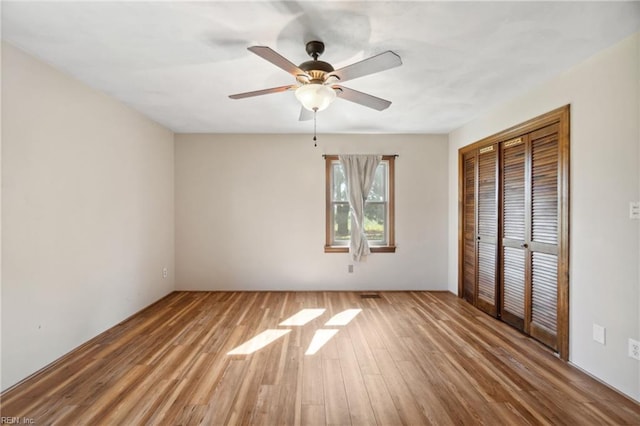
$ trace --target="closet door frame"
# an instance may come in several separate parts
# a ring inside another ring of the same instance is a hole
[[[569,225],[570,211],[569,171],[570,137],[570,106],[566,105],[466,146],[459,150],[458,171],[458,296],[463,297],[464,250],[463,231],[463,211],[464,207],[463,192],[463,156],[470,151],[495,143],[500,143],[557,123],[559,127],[558,140],[558,196],[559,200],[558,217],[558,292],[557,296],[558,310],[557,325],[558,347],[558,354],[561,359],[567,361],[569,357],[569,245],[570,229]]]

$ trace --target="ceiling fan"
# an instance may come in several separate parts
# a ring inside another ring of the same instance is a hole
[[[324,42],[318,41],[311,41],[306,44],[306,52],[314,59],[304,62],[297,66],[267,46],[250,46],[248,50],[288,72],[296,78],[295,84],[230,95],[230,99],[238,99],[274,93],[295,90],[295,95],[302,105],[300,120],[308,120],[313,118],[316,112],[321,111],[326,108],[338,97],[371,108],[381,111],[392,105],[390,101],[348,88],[338,84],[350,80],[396,67],[402,64],[400,56],[390,50],[336,70],[328,63],[317,59],[325,50]]]

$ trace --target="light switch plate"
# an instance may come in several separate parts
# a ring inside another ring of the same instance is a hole
[[[605,327],[595,324],[593,324],[593,340],[603,345],[605,345],[605,334],[606,332]]]

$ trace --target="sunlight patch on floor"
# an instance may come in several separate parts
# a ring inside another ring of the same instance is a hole
[[[327,309],[302,309],[297,313],[280,323],[279,326],[302,326],[306,324],[316,318],[322,315]]]
[[[363,309],[347,309],[333,316],[324,326],[345,326],[357,316]]]
[[[248,355],[263,348],[291,331],[286,329],[268,329],[227,353],[229,355]]]
[[[316,331],[311,342],[304,355],[313,355],[325,345],[334,335],[338,333],[339,329],[321,329]]]
[[[251,354],[263,348],[291,331],[291,329],[267,329],[234,349],[226,354],[231,355],[246,355]],[[303,326],[324,314],[327,309],[321,308],[316,309],[303,309],[280,323],[279,326]],[[314,335],[304,355],[312,355],[319,351],[329,340],[339,332],[339,329],[320,329],[315,331]],[[330,318],[325,324],[325,326],[347,326],[363,309],[347,309]]]

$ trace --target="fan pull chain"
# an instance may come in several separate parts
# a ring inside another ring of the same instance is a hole
[[[316,138],[317,128],[317,122],[316,118],[317,114],[317,108],[315,108],[313,109],[314,113],[314,134],[313,138],[314,142],[314,147],[317,147],[317,142],[316,144],[317,136]]]

